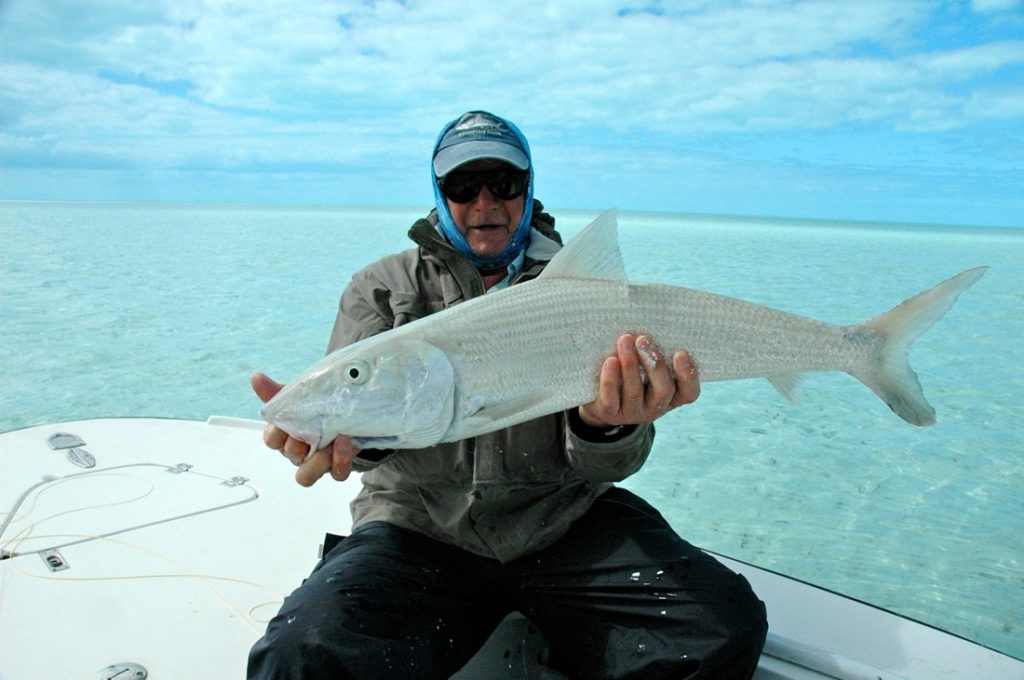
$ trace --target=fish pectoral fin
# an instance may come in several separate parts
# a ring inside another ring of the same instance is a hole
[[[768,377],[769,381],[772,385],[785,399],[794,404],[800,404],[800,385],[804,378],[803,374],[797,373],[786,373]]]
[[[522,422],[528,418],[521,417],[524,412],[537,406],[540,401],[544,401],[544,397],[530,395],[490,405],[480,402],[476,403],[477,408],[470,413],[464,415],[462,419],[463,427],[474,431],[480,430],[487,431],[494,429],[498,429]]]

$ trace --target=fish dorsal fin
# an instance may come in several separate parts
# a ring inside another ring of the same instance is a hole
[[[606,279],[618,281],[626,281],[626,272],[618,241],[617,211],[613,209],[604,212],[578,234],[554,256],[541,274],[541,278],[575,278]]]

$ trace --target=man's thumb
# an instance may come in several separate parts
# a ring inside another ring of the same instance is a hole
[[[261,401],[265,403],[269,401],[273,396],[283,388],[283,384],[276,382],[261,372],[257,372],[252,375],[250,380],[252,388]]]

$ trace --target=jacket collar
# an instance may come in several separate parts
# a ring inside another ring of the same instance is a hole
[[[561,236],[555,228],[555,218],[544,211],[543,206],[539,200],[534,199],[531,243],[526,252],[526,257],[520,279],[528,275],[532,278],[538,274],[543,265],[552,258],[562,244]],[[419,219],[413,224],[408,233],[409,238],[419,246],[424,253],[432,255],[445,262],[454,269],[474,268],[468,259],[446,241],[437,228],[438,218],[436,208],[424,218]]]

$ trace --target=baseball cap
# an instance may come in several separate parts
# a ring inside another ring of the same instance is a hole
[[[530,167],[529,157],[522,142],[508,122],[501,118],[485,111],[471,111],[462,115],[441,138],[437,145],[433,162],[436,177],[443,177],[456,167],[471,161],[483,159],[498,159],[524,171]]]

